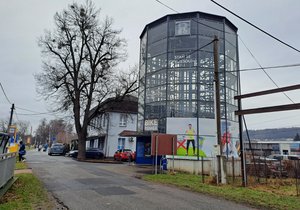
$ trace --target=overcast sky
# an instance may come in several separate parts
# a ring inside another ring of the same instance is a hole
[[[48,112],[50,107],[47,102],[40,99],[37,94],[33,75],[41,70],[41,57],[40,50],[37,45],[37,38],[43,34],[44,30],[53,28],[53,17],[56,11],[60,11],[74,1],[62,0],[0,0],[0,24],[1,28],[0,37],[0,80],[10,100],[18,107],[33,110],[39,112]],[[275,0],[271,1],[263,0],[216,0],[221,4],[298,49],[300,49],[299,37],[300,33],[299,21],[300,17],[300,1],[290,0]],[[253,28],[217,6],[209,0],[160,0],[164,3],[180,12],[198,11],[225,16],[238,27],[238,33],[240,37],[262,66],[271,66],[300,63],[300,53],[293,50],[277,42]],[[102,17],[109,16],[113,18],[115,22],[114,27],[123,29],[121,36],[127,40],[128,46],[128,60],[124,63],[120,64],[119,68],[125,69],[138,63],[139,55],[139,37],[145,25],[165,15],[175,13],[153,0],[98,0],[94,3],[100,8]],[[289,111],[258,115],[246,116],[249,128],[257,129],[277,127],[286,127],[299,126],[300,111]],[[250,71],[241,73],[242,83],[242,93],[246,93],[273,88],[276,88],[262,71]],[[266,70],[279,86],[299,84],[300,74],[300,67],[293,68],[275,69]],[[243,101],[243,108],[286,104],[291,102],[282,94]],[[240,69],[259,67],[239,39]],[[42,117],[49,119],[54,117],[46,115],[29,116],[30,112],[17,109],[20,120],[29,120],[35,129]],[[5,119],[9,117],[10,105],[0,90],[0,119]],[[295,103],[300,103],[300,91],[286,92]]]

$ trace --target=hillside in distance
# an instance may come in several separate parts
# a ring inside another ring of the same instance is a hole
[[[253,139],[260,140],[283,140],[294,139],[298,132],[299,136],[300,134],[300,127],[292,127],[290,128],[277,128],[271,129],[253,130],[248,130],[249,135],[251,140]],[[243,135],[245,139],[247,139],[246,132],[244,131]]]

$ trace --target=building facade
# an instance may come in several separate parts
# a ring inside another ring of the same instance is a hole
[[[275,141],[267,141],[251,140],[251,148],[249,142],[245,142],[244,146],[245,150],[248,154],[252,154],[252,153],[257,156],[261,156],[280,155],[296,155],[300,157],[300,141],[287,140]]]
[[[113,157],[116,150],[121,149],[130,149],[134,151],[136,150],[136,139],[132,137],[122,137],[118,135],[124,130],[131,130],[136,131],[137,123],[137,98],[132,96],[126,96],[123,100],[119,101],[115,101],[114,99],[109,99],[104,102],[104,106],[100,112],[92,119],[88,127],[88,137],[86,143],[86,147],[99,148],[103,150],[105,157]]]
[[[216,145],[215,101],[214,78],[214,54],[213,41],[217,35],[218,41],[218,46],[220,93],[222,128],[222,139],[224,152],[236,155],[238,148],[238,131],[237,118],[234,113],[237,109],[237,103],[233,97],[239,93],[238,54],[237,28],[225,17],[198,12],[191,12],[165,16],[146,25],[140,37],[139,91],[138,126],[138,132],[156,131],[161,133],[178,134],[178,143],[177,154],[182,155],[189,153],[187,142],[192,139],[198,147],[192,149],[204,157],[212,155],[214,145]]]

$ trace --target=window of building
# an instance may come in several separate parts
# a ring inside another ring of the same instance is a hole
[[[106,126],[106,122],[107,116],[104,114],[102,118],[102,127],[105,127]]]
[[[125,138],[118,138],[118,149],[124,149],[125,147]]]
[[[94,139],[89,141],[89,146],[90,148],[94,148]]]
[[[120,114],[120,119],[119,126],[122,127],[126,127],[127,125],[127,115],[125,114]]]
[[[175,35],[190,35],[190,21],[176,21],[175,24]]]

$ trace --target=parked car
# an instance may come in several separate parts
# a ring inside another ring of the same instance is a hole
[[[114,155],[114,160],[125,161],[131,161],[135,160],[135,152],[134,152],[130,149],[120,149],[116,151]]]
[[[48,155],[50,155],[50,156],[54,154],[61,155],[65,155],[65,148],[63,144],[59,143],[54,143],[56,144],[52,144],[52,145],[48,151]]]
[[[78,154],[78,150],[72,150],[67,154],[71,157],[72,157],[76,158]]]
[[[98,148],[87,148],[86,151],[86,158],[102,159],[104,158],[104,154],[102,150]],[[69,156],[72,157],[77,158],[78,154],[78,150],[72,150],[69,152]]]

